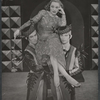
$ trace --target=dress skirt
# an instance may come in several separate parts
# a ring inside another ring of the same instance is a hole
[[[65,68],[66,63],[65,62],[65,57],[63,51],[62,45],[60,41],[59,36],[55,33],[53,34],[51,34],[47,37],[49,38],[43,39],[39,39],[37,45],[36,46],[36,50],[37,58],[40,65],[41,63],[41,61],[42,55],[47,54],[45,55],[53,56],[55,59],[56,57],[56,59],[59,63],[60,64]]]

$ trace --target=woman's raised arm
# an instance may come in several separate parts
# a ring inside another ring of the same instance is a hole
[[[62,16],[59,21],[59,26],[66,26],[67,25],[66,16],[65,12],[64,12],[63,8],[60,8],[60,12],[62,15]]]

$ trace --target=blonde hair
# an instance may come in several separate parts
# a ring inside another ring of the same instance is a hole
[[[60,0],[51,0],[45,7],[46,10],[50,11],[50,6],[52,2],[58,2],[63,9],[64,9],[64,6]]]

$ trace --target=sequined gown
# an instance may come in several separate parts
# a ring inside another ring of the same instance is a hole
[[[38,32],[37,30],[38,36],[38,42],[36,46],[36,50],[37,58],[40,64],[41,64],[41,59],[43,54],[45,54],[55,57],[60,64],[64,67],[66,65],[64,56],[63,51],[63,49],[59,39],[59,37],[54,31],[54,29],[58,27],[59,25],[60,27],[61,22],[61,18],[58,18],[60,17],[50,15],[50,12],[49,12],[45,10],[41,10],[36,16],[32,18],[33,22],[33,25],[37,23],[38,24],[37,27]]]

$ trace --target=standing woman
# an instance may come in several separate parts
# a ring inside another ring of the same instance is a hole
[[[16,36],[20,35],[20,31],[25,28],[31,25],[30,29],[28,30],[31,31],[36,23],[37,23],[37,28],[38,42],[36,46],[37,59],[38,59],[39,64],[41,64],[41,60],[42,56],[43,55],[45,54],[50,56],[50,60],[53,68],[54,74],[54,80],[55,86],[58,91],[57,96],[58,94],[58,100],[61,100],[59,96],[60,92],[59,87],[60,83],[59,82],[59,72],[63,75],[70,84],[76,87],[80,86],[80,83],[78,82],[70,76],[68,74],[65,70],[65,66],[66,66],[65,60],[63,52],[63,49],[58,36],[55,32],[55,29],[60,26],[65,26],[66,24],[66,17],[63,9],[63,5],[60,0],[52,0],[45,6],[46,10],[43,10],[39,11],[39,13],[34,17],[30,20],[28,21],[20,27],[20,28],[15,31],[14,36],[16,39]],[[58,17],[57,14],[59,12],[61,13],[61,17]]]

